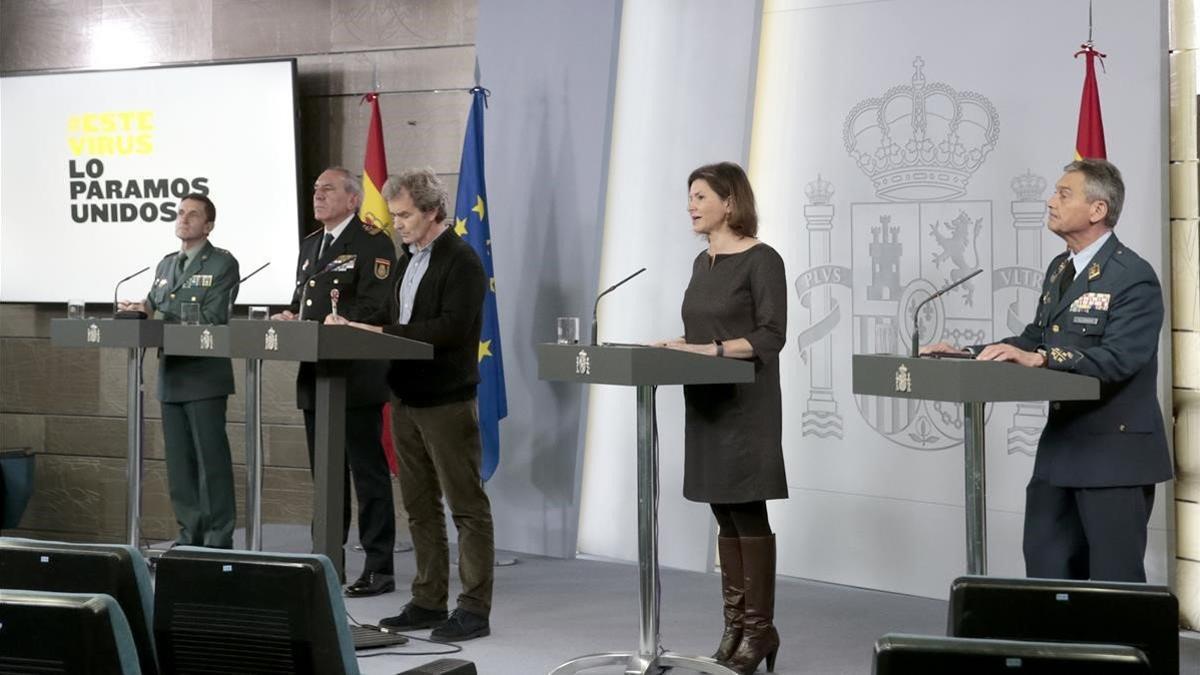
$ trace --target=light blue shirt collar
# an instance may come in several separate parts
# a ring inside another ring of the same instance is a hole
[[[1077,253],[1072,254],[1069,258],[1073,263],[1075,268],[1076,278],[1083,273],[1091,261],[1100,250],[1113,233],[1111,229],[1095,241]]]

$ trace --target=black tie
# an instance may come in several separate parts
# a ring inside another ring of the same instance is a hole
[[[187,265],[188,257],[182,254],[181,254],[177,256],[177,263],[175,271],[175,277],[174,281],[177,282],[182,279],[184,271]]]
[[[332,233],[327,232],[324,236],[320,247],[318,253],[317,259],[319,260],[324,254],[328,248],[332,245],[333,241],[333,237]]]
[[[1058,293],[1058,298],[1062,300],[1076,275],[1076,270],[1072,259],[1068,259],[1064,268],[1062,269],[1059,280]]]

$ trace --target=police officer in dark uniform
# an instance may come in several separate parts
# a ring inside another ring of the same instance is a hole
[[[1151,266],[1117,239],[1113,231],[1123,205],[1124,185],[1119,170],[1107,161],[1087,159],[1070,163],[1049,200],[1048,228],[1066,241],[1068,250],[1053,259],[1047,269],[1037,313],[1021,335],[973,349],[978,359],[1005,361],[1090,376],[1101,380],[1099,401],[1051,401],[1047,423],[1040,438],[1032,479],[1027,488],[1023,548],[1029,577],[1145,582],[1144,559],[1156,483],[1172,479],[1172,469],[1157,392],[1157,349],[1164,311],[1160,283]],[[939,342],[923,352],[958,351]]]
[[[178,544],[231,549],[236,516],[231,453],[226,430],[226,398],[235,391],[230,359],[159,354],[158,397],[161,403],[169,493],[179,527]],[[226,324],[230,305],[236,296],[239,279],[239,263],[228,251],[213,246],[207,239],[215,224],[215,204],[203,194],[188,194],[180,200],[175,225],[182,250],[168,254],[159,262],[148,297],[141,303],[122,302],[122,309],[143,311],[157,319],[180,322],[185,304],[195,305],[193,318],[204,324]]]
[[[274,316],[278,319],[322,321],[336,309],[337,314],[356,321],[382,324],[388,319],[395,248],[389,236],[362,222],[356,215],[362,196],[361,186],[355,176],[341,167],[324,170],[314,185],[313,205],[315,218],[325,225],[301,241],[295,290],[290,308]],[[346,460],[358,502],[359,538],[367,557],[361,577],[345,588],[346,595],[354,598],[394,591],[393,550],[395,538],[395,521],[390,474],[382,444],[382,405],[390,398],[386,378],[388,361],[350,361],[346,390]],[[314,467],[315,401],[315,365],[301,362],[297,382],[297,406],[303,410],[310,467]],[[349,476],[344,485],[343,525],[344,541],[350,526]]]

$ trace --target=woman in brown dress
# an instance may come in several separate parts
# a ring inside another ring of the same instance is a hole
[[[712,356],[750,360],[755,364],[755,382],[746,384],[690,385],[684,387],[686,416],[684,498],[710,504],[719,527],[718,548],[721,569],[725,630],[714,658],[741,673],[753,673],[765,657],[768,671],[772,671],[780,640],[773,622],[776,549],[765,500],[787,498],[782,447],[781,397],[778,355],[785,342],[787,289],[783,261],[776,251],[756,238],[757,220],[754,196],[746,174],[738,164],[725,162],[696,168],[688,178],[688,208],[694,232],[707,238],[708,248],[697,256],[681,310],[686,335],[661,346]]]

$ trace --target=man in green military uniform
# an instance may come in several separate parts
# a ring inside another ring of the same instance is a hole
[[[231,455],[226,429],[226,400],[234,391],[232,367],[229,358],[191,357],[160,354],[157,395],[161,402],[169,492],[179,528],[177,544],[231,549],[236,516]],[[228,251],[213,246],[207,239],[215,224],[215,206],[206,195],[189,193],[180,200],[175,226],[182,248],[165,256],[157,266],[154,282],[146,299],[140,303],[123,303],[123,309],[143,310],[157,319],[178,322],[183,318],[185,304],[197,305],[200,324],[225,324],[239,281],[239,263]]]

